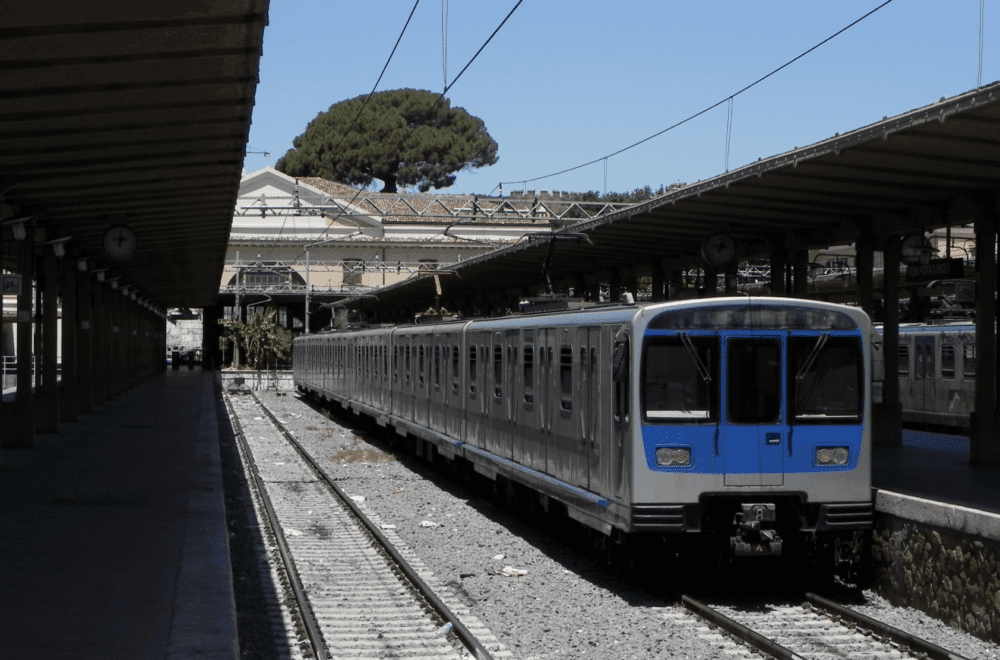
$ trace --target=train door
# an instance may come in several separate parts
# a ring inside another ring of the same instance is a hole
[[[449,347],[449,336],[435,333],[433,337],[432,344],[430,383],[430,428],[440,432],[444,432],[444,416],[447,400],[446,368],[447,358],[447,351]]]
[[[915,335],[914,340],[914,346],[915,352],[913,380],[912,403],[913,408],[920,411],[935,410],[939,404],[935,396],[935,392],[937,380],[936,361],[936,336],[929,336]]]
[[[542,470],[543,465],[538,458],[541,446],[540,438],[542,425],[538,414],[542,407],[542,399],[540,381],[540,357],[544,352],[544,339],[535,339],[544,336],[544,331],[526,329],[521,331],[519,340],[515,345],[520,344],[520,358],[516,376],[516,395],[514,420],[516,429],[514,433],[518,439],[513,448],[513,460],[523,465]]]
[[[448,413],[445,418],[446,434],[457,440],[464,441],[464,431],[463,424],[465,407],[462,389],[462,351],[461,334],[457,333],[454,337],[449,335],[450,347],[450,352],[446,350],[447,360],[447,404]]]
[[[491,341],[485,346],[487,354],[484,363],[486,379],[485,405],[487,414],[485,419],[486,427],[486,443],[484,448],[497,455],[501,455],[501,445],[504,427],[506,421],[504,387],[504,344],[502,332],[493,332],[490,337]]]
[[[575,456],[573,473],[575,484],[584,488],[594,490],[592,482],[596,482],[599,471],[599,400],[597,392],[598,377],[596,361],[600,338],[600,328],[578,328],[577,332],[576,347],[578,366],[576,381],[576,409],[578,436],[578,448]]]
[[[787,420],[785,357],[787,333],[752,334],[744,332],[722,332],[721,336],[725,349],[723,361],[722,413],[719,424],[720,444],[725,466],[724,485],[729,486],[779,486],[783,484],[783,460],[789,438],[789,427]]]
[[[503,393],[504,405],[500,455],[509,459],[513,459],[514,430],[517,422],[517,407],[515,397],[515,385],[517,377],[519,330],[508,330],[504,333],[505,347],[503,373],[504,388]]]

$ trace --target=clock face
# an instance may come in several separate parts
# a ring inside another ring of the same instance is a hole
[[[721,266],[730,262],[736,256],[736,244],[734,239],[730,235],[723,233],[715,233],[706,238],[702,245],[701,251],[703,257],[708,264],[715,266]]]
[[[930,252],[926,249],[930,246],[926,242],[923,234],[911,234],[902,238],[901,247],[901,256],[903,261],[908,264],[920,264],[926,254],[929,259]]]
[[[112,258],[118,260],[126,260],[131,258],[134,254],[137,248],[137,239],[133,231],[125,226],[115,226],[108,230],[104,238],[104,248],[106,253]]]

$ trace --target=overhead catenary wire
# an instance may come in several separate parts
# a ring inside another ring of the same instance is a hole
[[[450,84],[446,85],[444,90],[437,98],[434,103],[428,111],[429,112],[433,111],[441,102],[444,98],[446,93],[453,87],[469,67],[478,57],[523,2],[523,0],[519,0],[515,5],[476,52]],[[332,223],[336,221],[345,213],[342,209],[331,221],[331,223],[327,228],[323,230],[318,238],[321,239],[327,232]],[[415,124],[406,135],[399,141],[399,147],[402,147],[405,143],[416,130]],[[346,205],[351,207],[363,191],[360,188]],[[296,259],[296,261],[304,255],[304,250]],[[317,241],[311,244],[312,246],[325,241]],[[342,137],[341,144],[346,136],[346,131],[343,139]]]
[[[616,151],[581,164],[552,173],[536,177],[502,182],[502,184],[525,184],[571,172],[594,164],[625,152],[683,125],[727,102],[763,82],[789,66],[837,37],[893,2],[893,0],[886,0],[884,2],[849,24],[770,72],[723,99],[673,124],[654,134]]]
[[[406,31],[419,4],[420,0],[416,0],[406,21],[382,70],[371,91],[368,95],[359,111],[352,121],[349,127],[333,150],[335,153],[340,147],[347,136],[354,127],[369,103],[388,67]],[[284,220],[278,234],[279,238],[283,231],[285,224]]]

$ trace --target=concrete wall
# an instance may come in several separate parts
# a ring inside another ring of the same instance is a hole
[[[872,549],[874,590],[895,605],[919,609],[953,627],[994,643],[1000,643],[1000,516],[971,509],[883,491],[876,493],[876,514]]]

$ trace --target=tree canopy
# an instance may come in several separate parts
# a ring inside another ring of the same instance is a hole
[[[276,163],[276,169],[292,176],[314,176],[347,184],[368,186],[374,178],[384,182],[383,192],[397,192],[397,186],[416,186],[421,192],[451,186],[457,178],[454,173],[496,164],[498,146],[488,133],[483,121],[460,108],[452,108],[448,99],[438,100],[438,95],[426,90],[400,89],[372,94],[367,107],[358,115],[367,99],[366,95],[336,103],[311,121],[304,132],[293,140],[293,147]],[[350,128],[356,116],[358,122]]]

